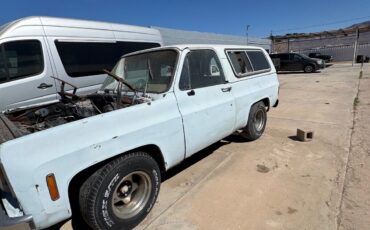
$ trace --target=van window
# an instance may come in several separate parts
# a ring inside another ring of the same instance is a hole
[[[32,76],[36,75],[42,72],[44,68],[43,57],[41,43],[36,40],[25,40],[21,41],[14,41],[5,43],[1,45],[0,71],[0,82],[4,82]]]
[[[245,52],[243,51],[228,51],[227,53],[231,62],[232,66],[234,70],[237,75],[241,75],[252,72],[253,70],[250,62]]]
[[[91,42],[67,42],[55,41],[56,46],[65,70],[68,75],[72,77],[80,77],[84,76],[102,74],[103,69],[111,70],[122,55],[136,51],[161,46],[156,43],[132,42],[119,42],[113,43]]]
[[[270,66],[266,58],[266,57],[263,52],[259,51],[247,51],[248,56],[251,62],[252,62],[253,70],[256,71],[261,71],[270,69]]]
[[[182,90],[186,90],[199,88],[222,84],[225,82],[223,71],[219,60],[216,54],[213,50],[195,50],[188,53],[186,57],[183,65],[183,69],[181,74],[179,88]]]
[[[5,65],[2,49],[0,49],[0,83],[7,81],[7,71],[5,67]]]

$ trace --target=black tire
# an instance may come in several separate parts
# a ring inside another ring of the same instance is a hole
[[[245,140],[249,141],[253,141],[261,137],[265,129],[267,120],[267,116],[266,105],[261,101],[256,103],[252,106],[249,114],[248,121],[247,125],[245,126],[240,134]]]
[[[304,68],[304,72],[307,73],[311,73],[315,72],[315,67],[312,65],[306,65]]]
[[[161,179],[159,167],[154,159],[146,153],[142,152],[135,152],[120,157],[111,161],[93,174],[81,185],[79,196],[81,215],[88,225],[94,229],[131,229],[138,225],[147,215],[154,205],[159,192]]]

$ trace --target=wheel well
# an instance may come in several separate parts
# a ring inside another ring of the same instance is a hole
[[[307,66],[310,66],[314,68],[315,70],[315,64],[311,63],[309,63],[305,65],[304,68]]]
[[[166,171],[166,163],[164,160],[162,153],[160,149],[157,145],[154,145],[150,144],[152,145],[147,145],[128,151],[129,152],[133,152],[140,151],[148,153],[151,157],[152,156],[157,163],[162,173]]]
[[[261,100],[265,105],[267,107],[267,111],[266,109],[267,113],[270,109],[270,102],[269,98],[265,98]]]
[[[79,190],[82,183],[88,179],[90,175],[91,175],[110,161],[114,159],[130,152],[136,152],[140,151],[145,152],[152,156],[157,163],[161,171],[161,173],[165,172],[166,168],[165,162],[161,151],[159,147],[155,145],[146,145],[131,150],[107,159],[103,161],[89,167],[81,171],[75,175],[72,179],[69,184],[68,191],[72,212],[73,218],[78,220],[82,220],[79,210]]]

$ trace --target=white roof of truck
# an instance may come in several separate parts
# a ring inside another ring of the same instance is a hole
[[[236,45],[218,44],[181,44],[177,45],[174,45],[161,47],[163,48],[168,47],[166,48],[172,47],[176,48],[181,49],[181,50],[186,48],[193,49],[207,48],[220,49],[262,49],[261,47],[253,46]]]
[[[134,52],[123,56],[129,56],[134,54],[143,53],[150,51],[160,50],[165,49],[176,49],[183,50],[188,48],[189,49],[212,49],[220,51],[227,50],[243,50],[247,49],[260,50],[265,50],[261,47],[253,46],[233,45],[211,44],[180,44],[176,45],[165,46],[154,48]]]

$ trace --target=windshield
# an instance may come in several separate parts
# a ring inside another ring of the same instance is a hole
[[[136,89],[134,90],[151,93],[162,93],[168,90],[171,85],[178,54],[175,50],[162,50],[160,51],[156,51],[125,57],[120,60],[113,69],[112,73],[122,78]],[[118,85],[117,81],[111,77],[108,77],[103,84],[101,90],[105,91],[107,90],[111,91],[111,90],[115,91]],[[123,90],[129,90],[127,86],[123,86]]]

